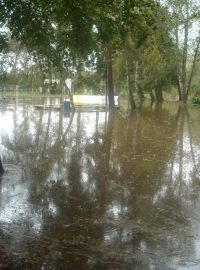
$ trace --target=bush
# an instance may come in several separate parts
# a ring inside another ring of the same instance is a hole
[[[192,99],[192,104],[196,106],[198,106],[196,105],[200,106],[200,96],[194,96]]]

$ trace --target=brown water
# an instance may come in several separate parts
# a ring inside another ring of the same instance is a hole
[[[120,113],[96,112],[78,112],[69,115],[60,111],[49,111],[37,110],[29,103],[11,103],[0,107],[0,150],[6,171],[0,181],[0,269],[68,269],[72,270],[87,269],[111,270],[138,269],[200,269],[200,120],[200,110],[167,104],[161,107],[147,106],[142,110],[129,115]]]

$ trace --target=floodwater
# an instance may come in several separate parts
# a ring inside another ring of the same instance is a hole
[[[0,151],[6,172],[0,179],[0,269],[50,269],[85,270],[180,269],[200,269],[200,117],[200,109],[168,104],[161,106],[146,106],[139,112],[128,114],[118,112],[112,113],[101,111],[79,111],[74,114],[53,110],[36,110],[31,101],[13,101],[0,105]]]

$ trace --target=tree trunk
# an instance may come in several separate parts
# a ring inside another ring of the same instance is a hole
[[[44,85],[45,77],[45,73],[44,73],[41,60],[38,61],[39,66],[40,74],[41,72],[42,82],[42,92],[43,94],[46,93],[46,86]]]
[[[73,100],[73,96],[70,89],[68,89],[69,96],[71,105],[72,105],[72,108],[75,112],[75,106]]]
[[[135,65],[135,87],[138,97],[140,100],[141,103],[144,98],[144,95],[142,89],[140,85],[140,71],[139,60],[136,60]]]
[[[72,111],[73,109],[75,112],[75,107],[73,99],[73,95],[70,88],[69,89],[67,85],[68,94],[69,94],[70,103],[72,107]],[[64,90],[63,89],[65,84],[64,83],[64,76],[62,72],[60,75],[60,79],[61,93],[63,98],[63,94]],[[62,101],[62,98],[61,99]]]
[[[154,94],[152,90],[150,90],[149,95],[150,93],[151,102],[154,102],[155,101],[155,97]]]
[[[184,25],[184,40],[183,51],[182,68],[182,87],[181,92],[182,100],[185,104],[187,100],[186,91],[187,93],[187,66],[186,68],[187,63],[188,47],[188,27],[189,29],[188,21],[186,21]]]
[[[177,84],[178,90],[179,100],[180,102],[182,97],[181,96],[181,81],[180,74],[177,74]]]
[[[195,67],[196,62],[198,54],[200,43],[200,38],[199,36],[197,43],[197,45],[195,49],[195,52],[193,60],[191,72],[188,83],[186,94],[186,100],[188,97],[188,95],[190,91],[191,86],[194,73]]]
[[[109,108],[111,109],[115,109],[114,92],[113,74],[112,61],[112,50],[110,44],[107,43],[105,47],[105,59],[107,75],[107,78],[108,94]]]
[[[163,96],[162,89],[160,88],[156,88],[155,91],[155,95],[157,103],[158,102],[163,102]]]
[[[188,20],[189,14],[187,14],[187,18],[185,22],[184,23],[184,31],[183,50],[181,58],[183,59],[179,59],[181,64],[180,69],[177,74],[177,82],[179,97],[179,101],[183,101],[185,104],[187,100],[187,94],[186,96],[187,88],[187,67],[188,47],[188,37],[189,31],[188,33],[189,27],[189,22]],[[177,21],[177,25],[175,30],[175,34],[177,51],[180,52],[179,30],[179,21]]]
[[[182,86],[182,81],[180,72],[177,72],[177,85],[178,89],[179,101],[183,100],[182,99],[182,91],[183,93]],[[179,24],[178,26],[179,22],[178,21],[175,29],[175,35],[176,43],[177,51],[179,51]]]
[[[4,173],[4,170],[1,158],[0,156],[0,175]]]
[[[131,106],[131,110],[135,110],[136,109],[136,105],[134,100],[133,91],[133,87],[130,75],[130,68],[128,59],[126,60],[127,78],[127,82],[129,97],[130,104]]]

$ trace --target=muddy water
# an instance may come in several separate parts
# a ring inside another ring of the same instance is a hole
[[[73,270],[86,269],[112,270],[137,269],[200,269],[200,123],[200,110],[166,104],[161,107],[147,106],[140,112],[136,112],[131,115],[117,113],[80,111],[73,114],[67,114],[60,111],[37,110],[29,103],[11,103],[0,107],[0,150],[6,171],[0,181],[0,269],[69,269]]]

